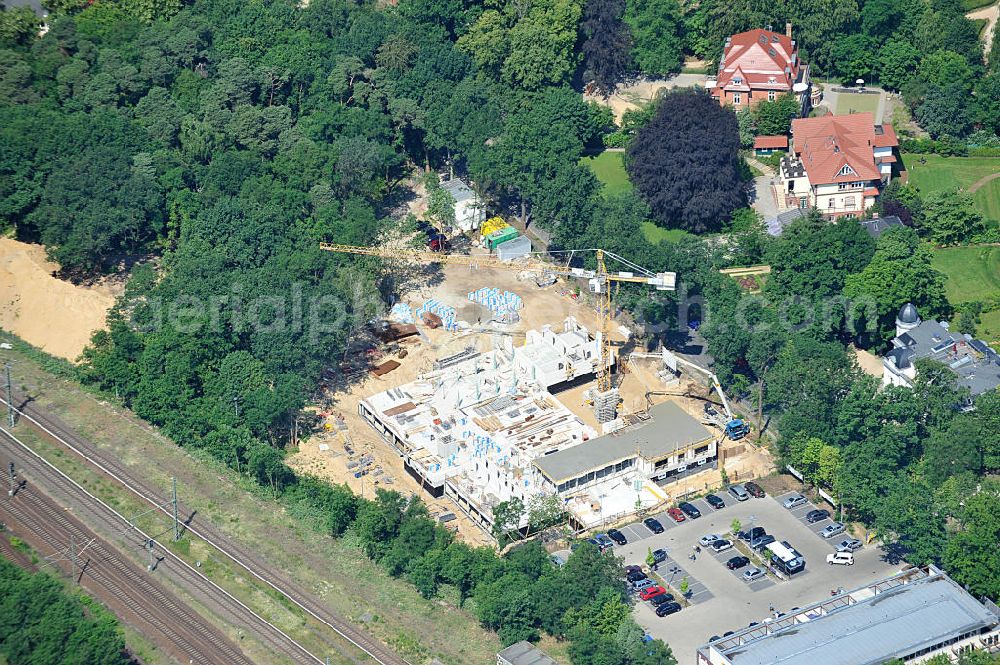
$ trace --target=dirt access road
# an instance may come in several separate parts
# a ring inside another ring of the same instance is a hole
[[[1000,1],[993,4],[971,12],[965,15],[967,19],[974,20],[986,20],[987,24],[983,32],[982,37],[984,44],[984,50],[985,60],[988,62],[991,56],[991,50],[993,43],[993,37],[1000,14]]]

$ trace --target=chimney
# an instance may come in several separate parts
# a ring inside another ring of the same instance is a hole
[[[785,28],[785,33],[788,38],[791,39],[792,35],[792,24],[789,20],[788,22],[787,20]]]

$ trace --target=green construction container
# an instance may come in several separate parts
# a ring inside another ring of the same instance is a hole
[[[516,229],[510,226],[506,226],[488,235],[486,239],[487,248],[492,251],[500,244],[518,237],[518,233]]]

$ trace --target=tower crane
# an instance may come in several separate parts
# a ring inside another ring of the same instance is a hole
[[[702,373],[710,379],[712,387],[719,396],[725,411],[725,421],[720,422],[715,418],[717,414],[708,403],[704,404],[706,415],[724,429],[727,436],[732,440],[740,440],[749,433],[749,425],[742,420],[735,417],[719,380],[715,373],[671,352],[664,347],[660,353],[632,353],[629,357],[661,358],[668,369],[676,372],[679,364]]]
[[[572,253],[594,252],[597,266],[596,270],[558,266],[542,260],[539,254],[529,254],[527,258],[512,263],[491,255],[480,256],[460,254],[454,254],[384,246],[369,247],[326,243],[320,243],[320,249],[333,252],[372,256],[418,264],[436,263],[467,266],[475,268],[497,268],[515,272],[529,271],[587,280],[590,291],[597,295],[601,324],[599,335],[601,358],[598,374],[598,394],[608,399],[615,394],[611,376],[612,356],[610,334],[612,316],[610,287],[612,283],[629,283],[644,284],[659,290],[674,290],[676,286],[676,272],[655,273],[615,254],[601,249],[573,250]],[[606,262],[610,259],[622,264],[627,270],[613,272],[608,270]]]

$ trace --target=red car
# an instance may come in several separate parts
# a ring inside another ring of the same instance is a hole
[[[686,516],[679,508],[675,507],[668,509],[667,513],[674,521],[679,523],[685,521]]]
[[[646,601],[662,593],[666,593],[666,591],[663,587],[659,586],[650,586],[640,592],[640,596],[641,600]]]

